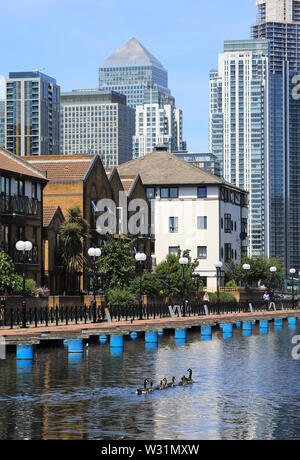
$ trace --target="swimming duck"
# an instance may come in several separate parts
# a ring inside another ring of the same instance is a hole
[[[189,372],[189,377],[186,379],[188,384],[193,384],[194,382],[194,380],[192,378],[192,368],[191,370],[190,368],[186,371]]]
[[[176,385],[175,381],[176,381],[175,377],[173,375],[172,380],[173,381],[169,383],[168,382],[167,387],[175,387]]]
[[[150,380],[146,379],[144,381],[144,387],[142,388],[140,388],[136,390],[136,394],[140,394],[139,395],[143,394],[147,394],[149,390],[147,387],[147,383],[149,383],[149,381]]]

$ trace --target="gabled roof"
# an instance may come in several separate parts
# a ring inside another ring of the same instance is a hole
[[[64,219],[64,217],[60,207],[58,206],[43,206],[43,227],[45,228],[49,227],[54,217],[57,213],[60,213],[62,217],[63,221]]]
[[[0,170],[18,174],[38,179],[45,181],[47,180],[45,174],[32,165],[21,157],[7,151],[7,150],[0,148]]]
[[[131,188],[136,181],[137,177],[136,175],[128,175],[126,176],[120,176],[120,178],[124,191],[129,195]]]
[[[42,171],[46,172],[47,177],[50,181],[65,182],[71,182],[84,181],[90,169],[97,158],[97,156],[93,157],[83,157],[64,155],[54,157],[50,156],[30,157],[28,161],[37,168]]]
[[[157,67],[164,68],[162,64],[135,38],[131,38],[130,40],[109,57],[104,61],[104,67],[115,67],[137,65],[154,65]]]
[[[241,190],[237,187],[227,182],[223,179],[212,174],[190,163],[184,161],[172,154],[165,151],[154,152],[122,164],[117,168],[120,176],[129,175],[135,175],[139,174],[143,183],[145,186],[156,185],[202,185],[226,185],[231,188]]]

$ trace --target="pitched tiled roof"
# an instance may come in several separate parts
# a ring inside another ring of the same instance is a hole
[[[185,161],[180,159],[174,155],[165,151],[156,151],[122,164],[117,167],[120,176],[132,174],[139,174],[144,185],[179,185],[214,184],[219,185],[223,184],[235,189],[239,188],[216,176]]]
[[[95,159],[95,157],[91,157],[79,158],[74,157],[62,156],[62,158],[56,157],[53,159],[49,158],[45,159],[45,157],[35,158],[30,157],[28,161],[37,168],[41,170],[46,172],[47,178],[51,181],[82,181],[87,173],[92,163]]]
[[[34,165],[32,165],[21,157],[13,154],[9,152],[4,149],[0,148],[0,170],[2,170],[27,176],[40,179],[45,181],[46,179],[45,174],[37,169]]]
[[[43,206],[43,227],[48,227],[57,211],[60,211],[62,215],[62,213],[61,210],[59,206]]]
[[[129,193],[130,190],[132,185],[135,181],[136,180],[136,176],[134,175],[127,175],[125,176],[120,176],[120,179],[123,186],[125,192],[128,193]]]

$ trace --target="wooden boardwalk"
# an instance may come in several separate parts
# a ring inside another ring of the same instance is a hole
[[[300,317],[300,310],[282,310],[276,311],[245,313],[191,317],[167,318],[147,320],[142,320],[115,322],[110,323],[106,322],[95,324],[86,324],[55,326],[21,329],[14,329],[0,328],[0,336],[5,337],[6,345],[29,344],[38,344],[44,341],[72,339],[89,339],[89,337],[103,335],[128,335],[132,332],[144,332],[148,330],[154,330],[184,328],[190,328],[198,326],[215,326],[221,323],[233,323],[260,320],[267,320],[271,321],[276,318]]]

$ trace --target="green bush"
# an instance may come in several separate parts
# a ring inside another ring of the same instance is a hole
[[[232,295],[227,293],[220,292],[220,302],[223,303],[237,303],[237,302],[236,298]],[[218,300],[218,294],[216,293],[209,293],[209,296],[210,302],[216,303]]]
[[[106,297],[108,306],[120,305],[121,306],[130,306],[137,305],[137,301],[135,297],[128,289],[124,289],[116,288],[117,289],[112,289],[108,291]]]
[[[226,283],[226,287],[235,287],[233,288],[237,287],[237,286],[234,280],[231,280]]]
[[[35,297],[36,295],[36,283],[34,280],[30,279],[26,279],[25,282],[25,290],[26,296],[30,296]],[[19,277],[18,282],[16,285],[14,291],[13,289],[13,294],[16,295],[22,295],[23,293],[23,281],[22,277]]]

